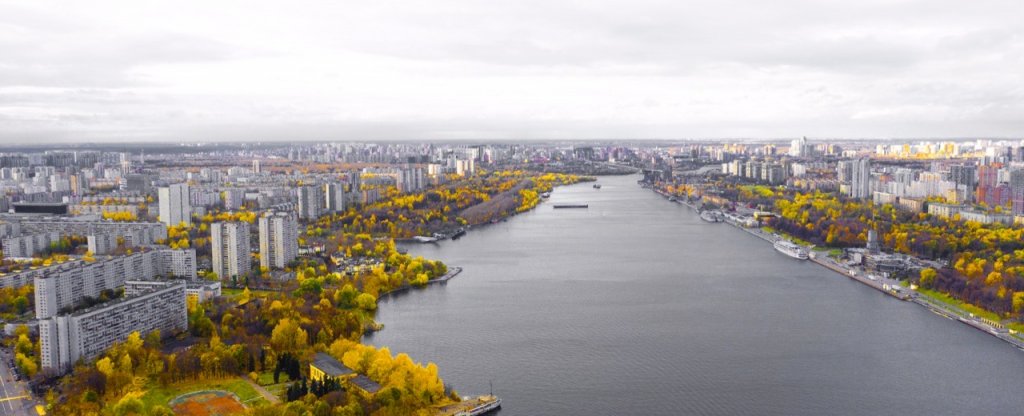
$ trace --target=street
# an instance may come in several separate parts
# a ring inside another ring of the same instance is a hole
[[[23,381],[15,381],[15,374],[13,369],[8,365],[10,359],[14,357],[11,352],[5,349],[0,354],[0,414],[4,415],[23,416],[38,416],[34,408],[35,402],[29,394],[28,385]]]

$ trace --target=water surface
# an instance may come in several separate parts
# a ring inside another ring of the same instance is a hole
[[[1024,373],[1024,353],[982,332],[889,297],[814,264],[794,260],[774,251],[770,244],[724,224],[704,223],[695,213],[636,185],[637,177],[602,177],[600,191],[586,184],[557,188],[550,200],[533,211],[495,225],[475,229],[458,241],[405,246],[412,253],[465,268],[451,282],[381,300],[377,317],[387,327],[366,341],[410,354],[417,361],[438,363],[443,378],[463,395],[488,393],[490,381],[503,401],[502,415],[847,415],[880,414],[904,415],[1021,414],[1024,401],[1020,382]],[[589,209],[552,209],[551,203],[589,203]]]

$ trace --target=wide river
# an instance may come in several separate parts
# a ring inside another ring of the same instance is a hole
[[[382,300],[377,316],[386,329],[369,337],[368,342],[409,354],[416,361],[438,363],[442,378],[464,395],[488,393],[489,387],[504,400],[501,415],[1002,415],[1024,414],[1024,352],[966,325],[937,316],[912,303],[901,302],[814,264],[785,257],[769,244],[729,225],[705,223],[688,208],[669,202],[636,184],[637,177],[600,177],[601,190],[586,184],[557,188],[548,202],[531,211],[498,224],[474,229],[458,241],[406,246],[412,254],[442,260],[465,271],[449,282]],[[589,203],[589,209],[552,209],[552,203]]]

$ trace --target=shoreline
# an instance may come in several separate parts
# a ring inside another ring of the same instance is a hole
[[[808,260],[831,271],[840,274],[897,299],[919,305],[935,314],[951,320],[955,320],[1012,345],[1018,349],[1024,352],[1024,341],[1016,337],[1000,325],[996,326],[986,322],[964,311],[959,311],[936,303],[915,291],[908,289],[909,295],[900,295],[905,289],[892,289],[890,284],[868,279],[855,274],[851,274],[849,270],[844,270],[839,264],[823,259],[819,259],[815,256],[809,256]],[[774,242],[769,236],[757,229],[751,229],[731,221],[727,215],[725,223],[756,237],[769,242]],[[698,211],[698,206],[676,198],[676,200],[672,201],[696,211]],[[655,193],[667,199],[673,196],[651,187]]]
[[[428,280],[423,286],[416,286],[411,284],[383,293],[378,296],[378,300],[382,299],[391,295],[403,292],[413,288],[424,288],[432,284],[439,283],[445,283],[461,273],[463,269],[457,266],[452,266],[445,274],[437,278]]]

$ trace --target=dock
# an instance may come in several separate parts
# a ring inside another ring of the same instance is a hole
[[[501,400],[497,396],[491,395],[483,395],[485,396],[467,397],[460,402],[444,406],[436,409],[436,416],[475,416],[485,414],[500,408]]]
[[[589,204],[555,204],[554,203],[553,208],[557,209],[576,208],[588,208]]]

